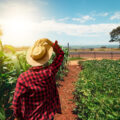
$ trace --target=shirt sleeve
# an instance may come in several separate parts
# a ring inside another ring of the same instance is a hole
[[[20,118],[21,116],[21,100],[22,96],[26,91],[26,89],[23,84],[19,82],[19,77],[16,84],[16,86],[15,90],[12,104],[13,106],[13,110],[14,112],[13,113],[15,117]]]
[[[59,68],[61,65],[63,61],[64,55],[64,54],[63,50],[59,47],[57,51],[58,51],[58,53],[54,59],[52,63],[49,67],[49,68],[54,75],[58,72]]]

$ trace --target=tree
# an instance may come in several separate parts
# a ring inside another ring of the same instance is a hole
[[[120,47],[120,26],[116,27],[118,28],[113,29],[110,33],[111,40],[108,42],[119,42],[119,49]]]

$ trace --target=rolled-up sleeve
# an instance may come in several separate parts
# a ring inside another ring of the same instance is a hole
[[[64,53],[62,49],[60,48],[57,50],[59,51],[58,56],[57,54],[52,63],[49,67],[54,75],[58,72],[59,68],[61,65],[63,61],[64,57]]]

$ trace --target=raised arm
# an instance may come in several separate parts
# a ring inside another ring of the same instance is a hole
[[[59,71],[58,70],[62,63],[64,56],[64,52],[63,51],[58,44],[58,43],[56,40],[54,44],[53,42],[53,49],[56,55],[56,56],[53,61],[51,65],[50,64],[49,69],[51,69],[52,73],[55,74]]]

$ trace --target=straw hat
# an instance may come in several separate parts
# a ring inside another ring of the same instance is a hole
[[[38,40],[37,40],[34,45],[35,46],[30,47],[27,52],[26,59],[28,63],[29,64],[33,66],[41,66],[47,62],[51,57],[52,55],[53,49],[51,45],[53,44],[49,39],[45,38],[42,39]]]

